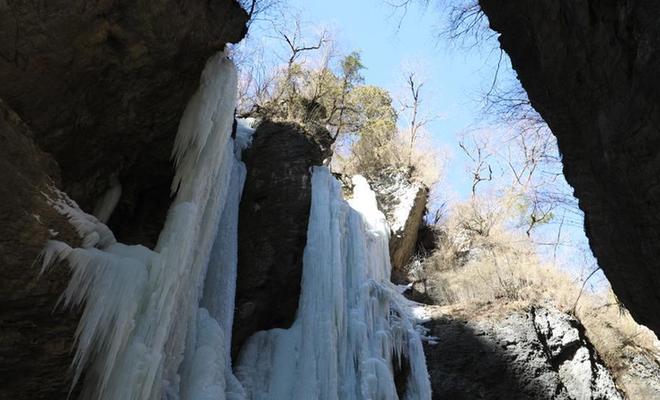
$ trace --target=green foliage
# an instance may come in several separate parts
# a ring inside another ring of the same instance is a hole
[[[388,91],[377,86],[365,85],[362,73],[364,68],[359,52],[353,52],[339,60],[335,68],[328,65],[312,68],[300,62],[291,62],[274,74],[272,88],[253,108],[251,115],[274,120],[287,120],[327,127],[335,141],[350,141],[351,152],[344,172],[350,174],[361,174],[373,180],[383,171],[393,169],[404,172],[409,178],[420,180],[430,186],[439,175],[434,153],[424,154],[410,145],[410,140],[403,137],[397,126],[398,115],[393,104],[393,99]]]
[[[318,123],[330,127],[335,137],[347,133],[355,133],[385,140],[391,138],[396,131],[397,114],[392,104],[392,98],[387,91],[379,87],[364,85],[361,72],[364,68],[359,53],[353,52],[341,59],[337,73],[328,67],[323,67],[316,69],[308,68],[299,63],[293,63],[285,69],[278,71],[274,78],[275,88],[272,95],[256,107],[256,113],[260,116],[275,120],[293,120],[305,123]]]
[[[349,85],[353,85],[363,82],[363,78],[360,72],[364,67],[361,61],[361,57],[359,53],[354,51],[342,59],[341,63],[341,68],[343,76],[343,80]]]
[[[361,136],[376,136],[380,135],[389,138],[393,137],[396,132],[396,128],[397,114],[392,104],[393,102],[389,92],[379,87],[373,86],[360,86],[353,90],[349,99],[349,103],[356,116],[356,125]]]

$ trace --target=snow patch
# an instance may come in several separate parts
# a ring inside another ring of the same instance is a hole
[[[240,159],[242,151],[249,147],[252,141],[252,137],[256,129],[257,122],[255,118],[242,118],[235,120],[237,121],[237,125],[235,143],[235,151],[238,158]]]

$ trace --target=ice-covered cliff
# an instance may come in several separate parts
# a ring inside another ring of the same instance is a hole
[[[237,376],[243,383],[251,399],[398,399],[394,376],[395,368],[406,362],[410,369],[404,399],[430,399],[431,393],[421,339],[405,300],[390,282],[389,242],[389,228],[383,215],[378,209],[375,196],[364,178],[354,177],[354,197],[347,202],[343,199],[340,185],[325,167],[315,167],[312,179],[312,201],[307,241],[303,262],[302,292],[296,320],[290,329],[276,329],[256,333],[244,346],[236,368]]]
[[[108,227],[82,211],[62,193],[59,198],[50,200],[54,208],[67,216],[83,239],[82,247],[72,248],[62,242],[51,240],[45,250],[44,265],[49,266],[56,260],[66,260],[74,272],[64,296],[65,305],[82,305],[83,312],[77,331],[74,384],[84,372],[86,381],[83,396],[91,398],[115,399],[202,398],[211,391],[219,398],[223,398],[227,376],[232,376],[228,367],[228,348],[223,328],[230,333],[224,314],[223,300],[212,299],[207,302],[217,320],[200,307],[207,267],[235,269],[235,229],[240,192],[245,174],[244,168],[235,155],[231,134],[236,97],[236,72],[232,63],[221,52],[209,61],[203,73],[199,89],[190,101],[180,123],[174,150],[176,172],[172,188],[177,193],[154,251],[139,245],[129,246],[117,242]],[[215,244],[219,256],[210,261],[219,229],[221,242]],[[231,288],[221,295],[233,300]],[[227,235],[234,240],[223,240]]]
[[[238,257],[238,209],[246,172],[240,157],[251,130],[239,124],[236,141],[231,139],[236,99],[236,70],[222,52],[211,59],[203,72],[199,90],[190,101],[180,123],[174,150],[176,172],[172,188],[176,195],[155,248],[118,243],[110,229],[93,216],[85,213],[63,193],[47,198],[52,207],[67,217],[83,240],[79,248],[51,239],[44,250],[44,267],[50,267],[58,261],[65,261],[74,273],[64,296],[64,305],[83,307],[77,331],[74,383],[84,376],[83,397],[106,399],[339,399],[398,398],[395,376],[399,370],[409,371],[404,389],[399,388],[406,399],[430,399],[431,395],[420,333],[406,301],[390,282],[389,228],[365,179],[356,176],[354,198],[345,202],[339,184],[325,167],[315,167],[312,176],[312,199],[304,258],[300,300],[296,320],[290,329],[258,332],[245,344],[233,375],[230,352]]]

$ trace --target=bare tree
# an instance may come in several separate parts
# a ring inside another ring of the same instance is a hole
[[[309,43],[307,38],[303,35],[301,18],[297,17],[294,21],[294,27],[291,31],[287,32],[280,27],[274,28],[287,45],[289,51],[287,65],[289,71],[293,65],[303,53],[318,50],[328,41],[328,33],[325,29],[313,43]]]
[[[277,37],[286,44],[287,52],[287,57],[284,86],[281,94],[284,98],[286,103],[289,105],[287,119],[293,119],[291,104],[292,106],[295,96],[299,89],[293,77],[294,66],[301,56],[306,53],[320,50],[329,40],[327,31],[323,30],[316,39],[310,42],[303,32],[302,25],[302,21],[300,17],[295,17],[292,29],[288,30],[281,26],[274,25],[274,29],[279,36]]]
[[[405,94],[400,101],[402,112],[401,116],[407,119],[408,125],[407,134],[409,135],[408,146],[408,166],[412,168],[413,162],[414,146],[427,125],[436,119],[424,106],[424,92],[421,90],[425,88],[426,82],[420,76],[420,74],[414,71],[407,71],[405,74]]]
[[[300,66],[306,62],[306,55],[323,50],[330,42],[330,36],[327,30],[314,35],[299,15],[292,15],[274,7],[279,15],[270,14],[252,29],[258,33],[259,40],[253,40],[250,36],[235,50],[234,59],[240,71],[239,88],[239,115],[245,116],[259,114],[266,115],[277,109],[277,114],[292,120],[295,109],[294,105],[300,90],[312,91],[310,87],[300,88],[299,78],[302,70]],[[273,7],[280,4],[276,0],[265,3]]]
[[[268,19],[280,8],[282,4],[282,0],[240,0],[241,6],[245,9],[248,14],[248,29],[253,22],[263,19]]]
[[[419,120],[419,115],[422,98],[421,100],[420,92],[425,83],[416,81],[414,73],[410,73],[407,78],[408,89],[410,90],[411,103],[403,107],[407,108],[411,111],[410,127],[410,146],[408,163],[410,166],[415,140],[420,130],[429,120]]]
[[[478,184],[485,181],[493,181],[493,171],[489,159],[491,156],[487,149],[487,142],[484,140],[479,141],[475,138],[473,138],[473,143],[469,149],[464,140],[459,141],[459,146],[472,162],[473,166],[471,171],[472,181],[471,193],[474,200]]]

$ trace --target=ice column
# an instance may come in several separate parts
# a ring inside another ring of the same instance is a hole
[[[304,259],[301,296],[296,319],[291,328],[258,332],[249,339],[242,350],[235,371],[251,400],[317,399],[398,399],[394,381],[393,365],[405,359],[410,363],[411,370],[405,399],[431,399],[431,392],[419,333],[416,329],[406,301],[389,281],[390,269],[388,245],[389,229],[383,215],[377,208],[375,197],[364,178],[354,177],[354,198],[348,202],[343,200],[340,186],[326,167],[314,167],[312,181],[312,201]]]
[[[217,389],[222,379],[212,376],[201,378],[203,373],[225,377],[227,363],[221,327],[232,321],[223,320],[220,325],[207,311],[199,308],[207,268],[221,217],[226,206],[237,209],[236,186],[240,186],[241,172],[236,160],[230,136],[236,99],[236,72],[232,63],[221,53],[209,60],[201,78],[200,87],[188,104],[181,120],[174,147],[176,170],[173,186],[176,196],[154,250],[117,243],[109,230],[95,218],[84,213],[63,194],[58,199],[51,199],[53,206],[68,216],[84,240],[82,248],[71,248],[62,242],[50,241],[44,253],[44,265],[58,259],[67,260],[73,271],[73,276],[64,296],[65,304],[82,306],[83,313],[78,327],[75,360],[76,379],[85,371],[84,398],[139,400],[170,398],[204,398],[203,394]],[[200,377],[194,391],[188,397],[183,391],[187,378],[193,375]],[[184,367],[199,368],[214,363],[219,367],[216,371],[188,370]],[[210,345],[215,353],[208,351]]]

